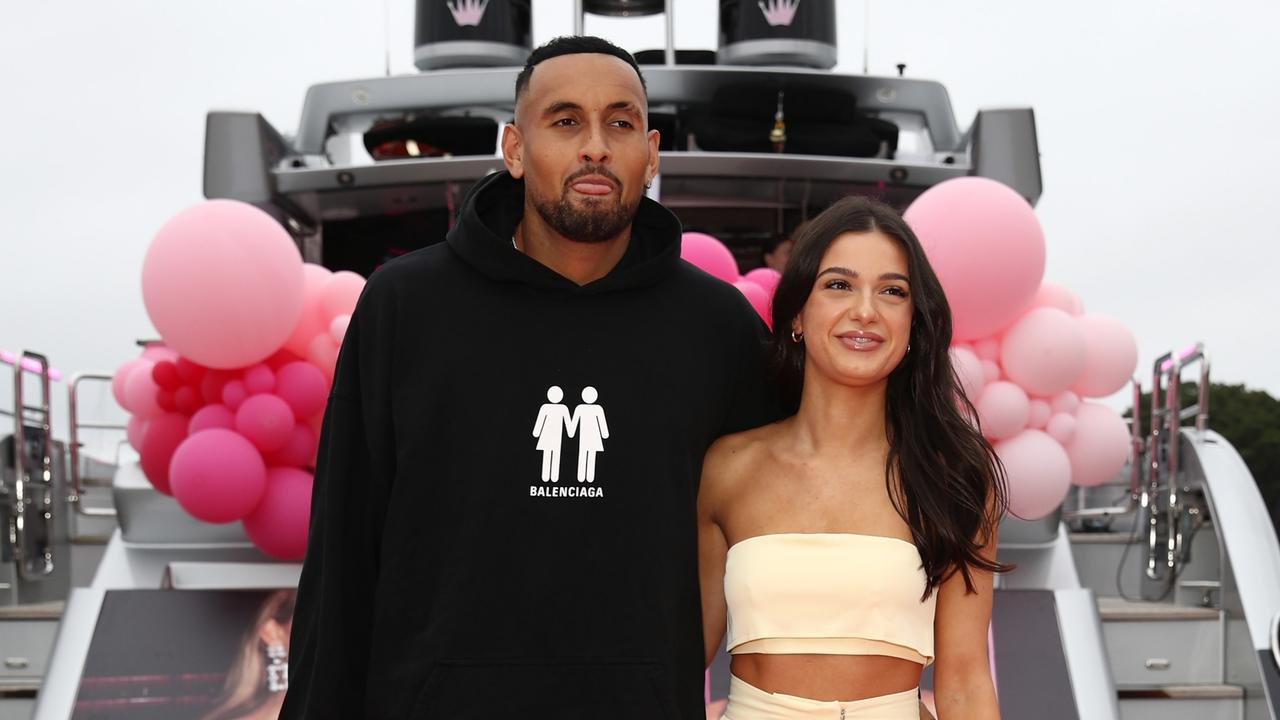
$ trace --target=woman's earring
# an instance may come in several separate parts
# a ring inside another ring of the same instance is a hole
[[[792,331],[791,335],[791,339],[793,343],[798,343],[802,342],[803,338],[803,333],[797,333],[796,331]]]
[[[287,650],[282,644],[269,644],[266,650],[269,663],[266,669],[268,690],[273,693],[286,691],[288,687],[288,675]]]
[[[907,352],[909,353],[911,350],[911,346],[909,343],[907,346]]]

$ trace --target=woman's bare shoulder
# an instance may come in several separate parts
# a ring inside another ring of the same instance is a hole
[[[785,421],[781,421],[748,430],[723,436],[715,441],[707,451],[702,472],[702,492],[715,496],[732,490],[756,474],[772,455],[773,447]]]

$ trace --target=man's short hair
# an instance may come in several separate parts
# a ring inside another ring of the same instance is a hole
[[[564,55],[590,53],[611,55],[625,61],[634,69],[647,96],[647,88],[644,78],[636,61],[630,53],[608,41],[594,36],[560,36],[533,50],[528,57],[524,67],[517,77],[515,88],[515,98],[517,102],[528,86],[533,69],[543,61]]]

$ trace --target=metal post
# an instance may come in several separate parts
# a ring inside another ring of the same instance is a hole
[[[666,36],[665,55],[664,63],[668,66],[673,66],[676,64],[675,53],[673,12],[674,6],[674,0],[665,0],[665,32]]]
[[[574,0],[574,34],[580,36],[584,34],[584,11],[583,0]]]

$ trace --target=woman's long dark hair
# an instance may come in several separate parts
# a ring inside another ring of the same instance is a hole
[[[925,598],[958,571],[962,574],[968,592],[975,592],[971,571],[1006,572],[1013,567],[986,559],[979,552],[992,537],[1008,502],[1005,471],[993,449],[969,418],[977,415],[954,370],[949,352],[952,335],[951,312],[942,288],[911,228],[893,208],[865,197],[851,196],[837,201],[807,224],[795,239],[791,254],[775,293],[772,308],[772,343],[774,366],[787,410],[793,413],[799,408],[805,364],[805,344],[791,340],[792,323],[806,304],[827,250],[841,234],[878,231],[898,243],[907,257],[913,309],[909,351],[888,378],[885,410],[889,450],[886,466],[886,484],[895,510],[908,523],[928,580]]]

